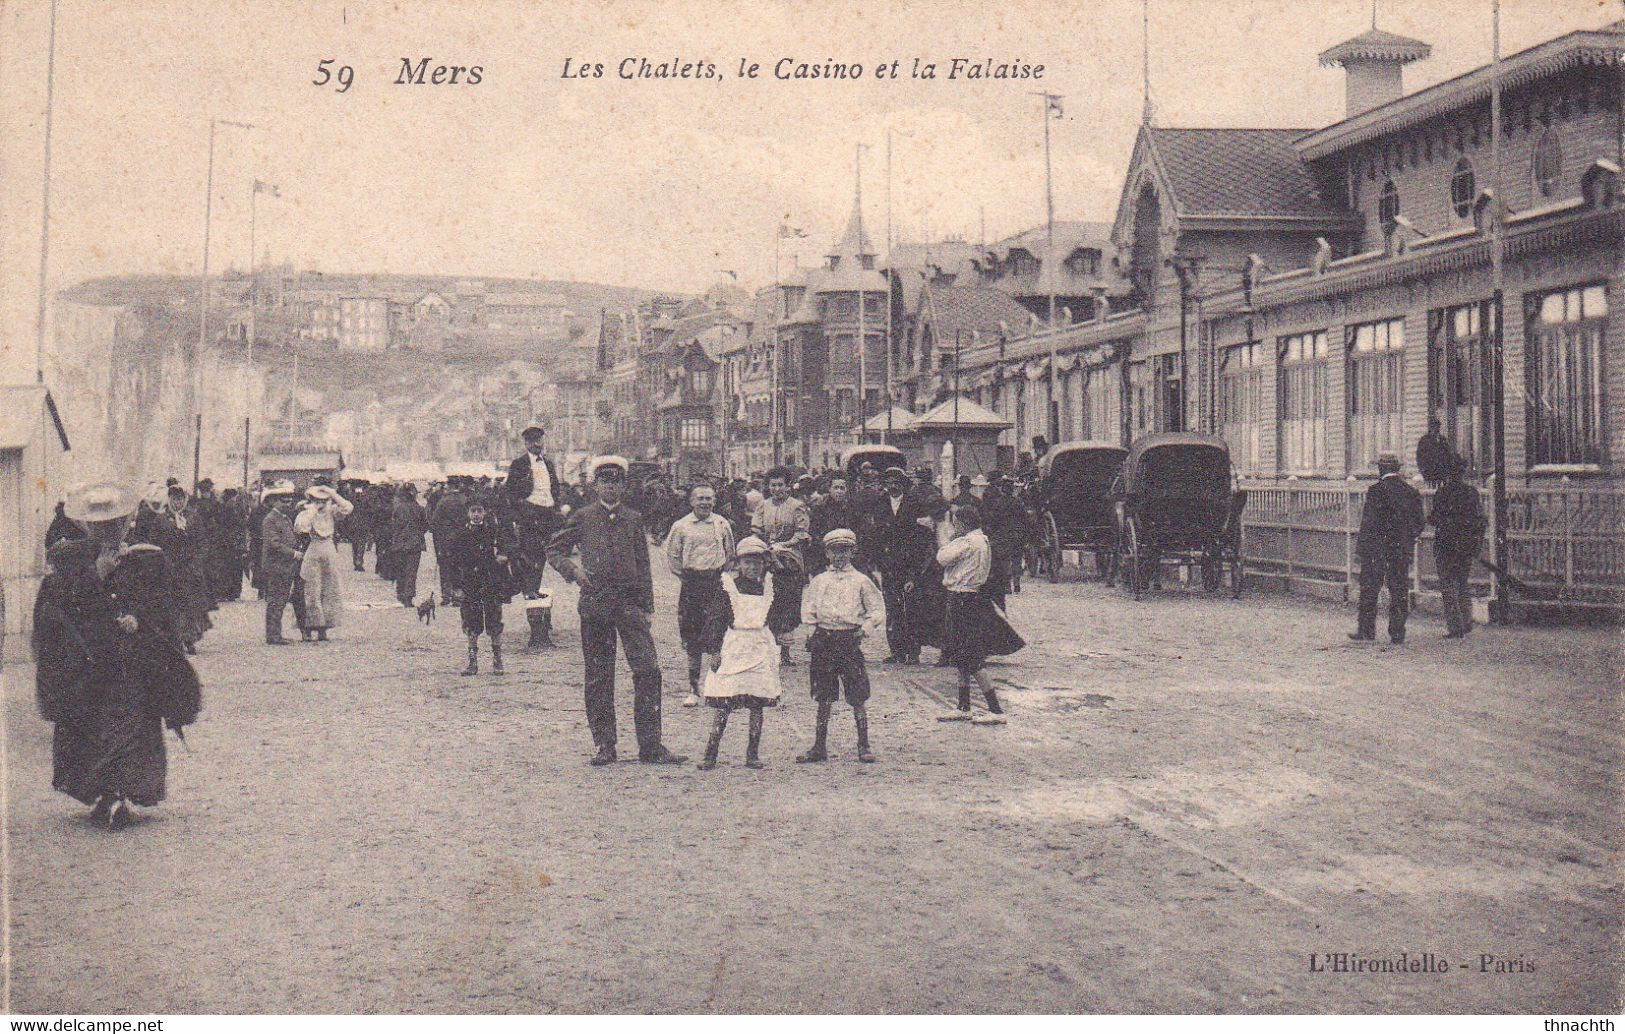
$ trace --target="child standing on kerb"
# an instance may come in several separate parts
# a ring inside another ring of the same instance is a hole
[[[828,532],[822,540],[830,567],[812,580],[802,599],[802,623],[815,626],[807,645],[811,655],[809,670],[812,698],[817,704],[814,746],[795,759],[802,764],[827,761],[827,728],[835,702],[842,693],[853,710],[857,733],[859,762],[872,763],[877,760],[869,745],[866,703],[871,693],[861,641],[885,627],[885,607],[880,591],[868,577],[852,567],[851,561],[857,538],[852,530],[840,528]]]
[[[770,550],[762,539],[749,535],[734,547],[737,571],[720,577],[725,596],[721,608],[721,623],[728,629],[722,634],[720,651],[711,656],[710,667],[701,691],[707,705],[715,709],[711,731],[703,759],[696,766],[702,770],[714,770],[729,714],[739,707],[749,711],[749,730],[745,765],[753,770],[766,767],[758,758],[763,727],[763,708],[776,705],[780,696],[778,644],[766,621],[774,597],[766,569]]]

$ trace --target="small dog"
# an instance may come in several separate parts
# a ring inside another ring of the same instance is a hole
[[[415,606],[418,619],[427,625],[433,622],[436,616],[436,599],[432,592]]]

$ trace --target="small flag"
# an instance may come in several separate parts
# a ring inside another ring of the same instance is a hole
[[[275,185],[256,179],[254,179],[253,188],[254,193],[267,193],[274,197],[280,197],[279,188]]]
[[[779,231],[779,237],[788,239],[805,238],[809,235],[799,228],[793,228],[786,224],[781,224]]]
[[[721,270],[720,272],[727,274],[733,280],[737,281],[738,275],[736,271],[730,270]]]
[[[1063,117],[1064,113],[1060,97],[1056,95],[1046,95],[1047,106],[1046,113],[1057,118]]]

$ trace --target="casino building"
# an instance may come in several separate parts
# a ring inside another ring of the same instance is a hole
[[[981,343],[960,357],[960,390],[1016,423],[1008,445],[1022,449],[1032,438],[1130,440],[1149,431],[1190,429],[1222,434],[1250,491],[1247,546],[1252,569],[1297,588],[1349,588],[1359,495],[1380,451],[1399,451],[1413,473],[1414,445],[1435,418],[1490,495],[1497,437],[1504,441],[1505,522],[1513,574],[1559,602],[1619,609],[1625,586],[1625,279],[1622,273],[1625,21],[1552,39],[1501,60],[1499,141],[1491,136],[1492,67],[1486,66],[1417,92],[1402,92],[1402,69],[1431,53],[1425,43],[1373,29],[1321,53],[1320,61],[1345,70],[1347,116],[1331,126],[1299,129],[1183,129],[1144,124],[1133,149],[1110,236],[1128,291],[1082,324]],[[1417,575],[1424,588],[1431,576],[1426,548]]]

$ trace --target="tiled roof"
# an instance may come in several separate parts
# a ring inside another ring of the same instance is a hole
[[[1271,218],[1339,218],[1348,214],[1325,199],[1308,167],[1293,145],[1309,131],[1300,129],[1176,129],[1150,128],[1149,132],[1155,160],[1166,177],[1178,213],[1183,217],[1212,216]]]
[[[931,323],[940,346],[945,336],[950,340],[954,331],[979,331],[984,335],[998,335],[1001,322],[1014,331],[1027,326],[1031,318],[1029,311],[1006,293],[995,288],[966,286],[934,287],[926,286],[922,303],[923,319]]]
[[[1076,247],[1091,246],[1110,248],[1110,238],[1112,227],[1110,223],[1086,221],[1057,221],[1054,225],[1055,245],[1063,257]],[[988,245],[988,250],[1004,258],[1012,246],[1019,246],[1038,256],[1048,249],[1049,228],[1047,224],[1042,224]]]

